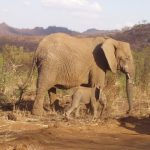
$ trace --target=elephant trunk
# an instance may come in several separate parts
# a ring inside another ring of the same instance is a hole
[[[133,91],[134,93],[133,89],[134,85],[135,71],[135,66],[133,60],[129,66],[128,70],[126,72],[126,89],[127,97],[129,108],[127,112],[128,114],[132,112],[133,107],[132,103],[133,105]]]
[[[133,82],[134,84],[133,79],[130,78],[129,79],[127,75],[126,77],[126,87],[127,97],[128,101],[129,109],[127,113],[130,113],[132,110],[133,96]]]

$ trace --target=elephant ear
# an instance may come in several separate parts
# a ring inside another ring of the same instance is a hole
[[[102,48],[106,57],[107,60],[110,68],[113,73],[116,73],[117,69],[117,62],[115,54],[115,50],[117,46],[117,41],[116,41],[112,39],[107,39],[107,41],[106,39],[102,45]]]

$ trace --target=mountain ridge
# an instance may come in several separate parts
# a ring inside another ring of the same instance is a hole
[[[114,34],[118,32],[120,31],[118,30],[101,30],[93,28],[87,29],[86,31],[80,32],[71,30],[65,27],[49,26],[47,28],[39,27],[35,27],[31,29],[27,28],[23,28],[21,29],[13,27],[10,26],[5,23],[1,23],[0,26],[0,35],[3,36],[7,36],[7,35],[11,36],[16,35],[33,36],[43,36],[48,35],[54,33],[59,33],[57,32],[65,33],[71,35],[80,35],[87,36],[104,35]]]
[[[47,28],[40,27],[36,27],[32,29],[24,28],[20,29],[13,27],[10,26],[5,23],[1,23],[0,26],[0,35],[3,36],[8,36],[6,35],[13,36],[19,35],[30,36],[43,36],[48,35],[53,33],[57,33],[60,32],[72,35],[80,34],[79,32],[71,30],[67,28],[63,27],[52,26],[48,26]]]
[[[117,40],[128,42],[130,43],[132,48],[138,50],[140,50],[144,48],[145,47],[150,47],[150,23],[146,24],[140,24],[136,25],[131,28],[126,28],[128,29],[120,31],[118,30],[100,30],[92,28],[85,31],[81,33],[82,32],[73,31],[63,27],[50,26],[44,29],[43,27],[36,27],[32,29],[18,29],[10,26],[4,23],[1,23],[0,26],[0,51],[1,51],[3,46],[7,44],[12,45],[19,46],[23,46],[26,50],[31,51],[35,50],[37,47],[39,43],[43,38],[45,36],[49,34],[56,33],[60,32],[69,34],[75,36],[89,37],[92,36],[105,36],[113,38]]]
[[[121,30],[100,30],[93,28],[89,28],[91,29],[87,29],[87,30],[81,33],[84,35],[92,35],[90,36],[95,35],[110,35],[115,34]]]

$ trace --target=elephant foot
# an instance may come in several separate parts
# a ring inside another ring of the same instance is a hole
[[[133,115],[133,111],[134,110],[131,109],[127,110],[126,114],[129,116],[132,116]]]
[[[41,116],[45,113],[44,112],[43,109],[39,108],[33,108],[32,113],[32,115]]]
[[[67,112],[63,114],[63,120],[68,121],[73,119],[74,118],[70,117],[70,114],[67,114]]]
[[[104,120],[105,119],[104,115],[100,115],[99,119],[102,120]]]
[[[77,119],[80,119],[80,115],[78,115],[74,117]]]
[[[94,116],[93,116],[91,121],[94,122],[96,122],[98,119],[97,115],[96,117]]]
[[[96,114],[95,112],[92,118],[92,120],[97,120],[98,118],[97,112]]]
[[[75,118],[78,119],[80,118],[80,116],[79,112],[77,113],[75,113]]]
[[[69,115],[66,111],[63,115],[65,119],[69,120],[70,118],[70,113]]]
[[[66,115],[64,112],[62,120],[66,122],[68,122],[70,118],[67,116]]]

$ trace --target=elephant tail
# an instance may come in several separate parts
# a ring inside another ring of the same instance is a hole
[[[20,93],[20,97],[19,100],[23,99],[22,98],[22,96],[28,85],[32,78],[33,73],[36,65],[37,59],[36,52],[34,52],[34,54],[31,68],[29,72],[26,80],[23,84],[19,86]]]

